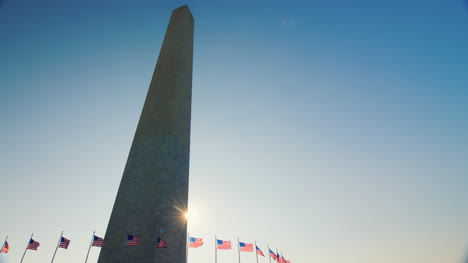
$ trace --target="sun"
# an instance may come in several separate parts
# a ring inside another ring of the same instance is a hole
[[[184,218],[187,220],[191,219],[190,218],[190,214],[191,213],[187,212],[184,214]]]

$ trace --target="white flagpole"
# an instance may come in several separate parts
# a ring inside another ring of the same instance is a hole
[[[217,237],[215,233],[215,263],[217,263]]]
[[[255,247],[256,261],[258,263],[258,256],[257,249],[256,240],[254,243]]]
[[[269,259],[269,263],[271,263],[271,260],[270,249],[269,245],[267,245],[268,247],[268,253],[269,257],[268,255]]]
[[[85,263],[87,263],[88,258],[92,244],[94,240],[94,236],[95,232],[94,230],[93,233],[89,247],[85,261]]]
[[[61,241],[61,239],[63,235],[63,231],[62,231],[58,242],[56,248],[55,253],[54,251],[53,259],[52,257],[51,263],[53,263],[57,250]]]
[[[189,236],[189,232],[187,232],[186,247],[186,263],[188,263],[188,253],[189,247],[188,247],[189,245],[189,241],[190,237]]]
[[[29,242],[32,238],[33,237],[33,233],[32,233],[29,241],[28,242],[23,255],[21,259],[20,263],[22,263],[22,262],[27,251],[28,245],[29,247]]]
[[[240,244],[239,237],[237,238],[238,244],[238,251],[239,263],[241,263],[240,252]]]

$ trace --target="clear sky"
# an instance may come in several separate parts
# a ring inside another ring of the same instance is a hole
[[[61,230],[72,241],[68,250],[59,250],[55,262],[83,263],[92,232],[104,235],[123,170],[171,11],[184,4],[189,4],[195,19],[195,31],[190,186],[190,209],[193,214],[188,227],[193,236],[204,238],[206,245],[189,251],[189,263],[214,262],[214,235],[227,240],[255,241],[266,252],[267,243],[294,263],[458,263],[464,260],[468,246],[468,8],[464,0],[400,0],[386,1],[364,0],[202,1],[38,0],[0,0],[0,191],[2,199],[0,213],[0,239],[9,234],[10,254],[0,254],[1,263],[18,262],[32,231],[41,245],[38,251],[28,251],[24,263],[50,262]],[[221,251],[218,263],[238,262],[236,251]],[[243,253],[242,263],[255,263],[254,254]],[[89,262],[96,261],[100,249],[92,248]]]

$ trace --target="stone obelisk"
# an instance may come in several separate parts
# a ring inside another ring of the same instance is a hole
[[[151,262],[164,263],[186,263],[187,224],[183,213],[187,210],[188,198],[191,108],[193,51],[194,21],[188,5],[173,10],[137,128],[109,222],[105,237],[105,243],[99,257],[98,263],[147,263]],[[126,246],[127,235],[139,236],[138,246]],[[156,248],[158,236],[168,244],[168,248]]]

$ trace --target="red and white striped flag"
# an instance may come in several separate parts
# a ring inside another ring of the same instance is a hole
[[[227,250],[232,249],[231,245],[231,241],[217,240],[217,249],[223,250]]]
[[[68,249],[69,243],[70,245],[70,240],[66,238],[65,239],[62,235],[59,245],[60,248]]]
[[[239,242],[239,250],[242,252],[253,252],[253,244],[249,244],[241,242]]]
[[[7,241],[6,240],[0,252],[1,253],[8,253],[9,249],[9,245]]]
[[[138,245],[138,241],[140,238],[139,236],[129,235],[128,234],[127,239],[126,246],[136,246]]]
[[[256,248],[256,253],[261,256],[265,257],[265,256],[261,250],[257,245]]]
[[[204,244],[202,238],[199,238],[189,237],[189,247],[192,248],[197,248],[203,245]]]
[[[37,250],[37,249],[40,245],[40,243],[36,241],[35,241],[31,238],[28,244],[27,249],[32,250]]]
[[[274,259],[276,262],[277,258],[276,254],[272,251],[270,250],[272,249],[269,249],[269,253],[270,257]]]
[[[168,248],[168,245],[165,241],[158,237],[157,248]]]
[[[104,239],[97,236],[93,235],[93,241],[92,246],[98,247],[102,247],[104,244]]]

